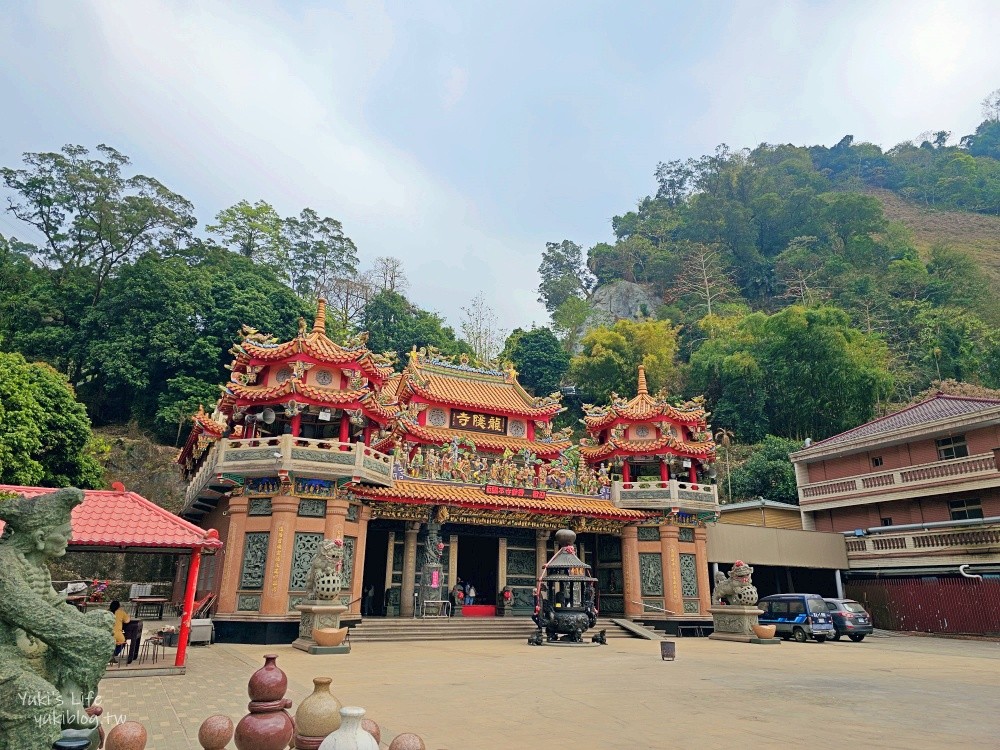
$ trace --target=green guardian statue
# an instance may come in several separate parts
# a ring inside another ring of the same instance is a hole
[[[71,510],[85,499],[82,490],[67,488],[30,499],[20,496],[0,497],[0,518],[7,524],[0,542],[0,725],[0,745],[10,750],[49,750],[57,739],[73,737],[90,739],[92,748],[97,748],[99,719],[86,711],[97,699],[97,688],[114,650],[113,615],[103,610],[82,614],[53,589],[47,562],[64,555],[71,535]]]

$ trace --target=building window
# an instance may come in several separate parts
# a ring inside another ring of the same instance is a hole
[[[949,507],[951,520],[981,519],[984,517],[980,499],[968,499],[949,501]]]
[[[883,459],[880,455],[876,457],[872,457],[871,462],[873,468],[877,468],[883,466]]]
[[[964,435],[960,435],[936,440],[937,451],[939,460],[946,460],[965,457],[969,455],[965,437]]]
[[[893,521],[891,517],[883,517],[879,520],[881,521],[881,526],[891,526],[893,525]]]

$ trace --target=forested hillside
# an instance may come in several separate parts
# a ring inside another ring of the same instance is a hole
[[[769,434],[791,439],[822,438],[867,420],[939,381],[951,379],[994,388],[1000,385],[1000,309],[997,296],[1000,248],[1000,92],[984,101],[985,119],[974,134],[954,140],[943,131],[885,150],[848,136],[832,147],[765,144],[740,151],[721,145],[711,155],[656,165],[656,192],[612,220],[613,239],[584,249],[569,240],[547,245],[540,268],[540,294],[566,347],[575,353],[567,375],[586,399],[601,399],[610,386],[620,391],[637,361],[646,361],[655,382],[683,395],[706,394],[716,426],[732,431],[738,441],[756,442]],[[643,303],[631,319],[598,326],[594,300],[611,285],[639,284],[657,303]]]
[[[434,346],[445,354],[469,353],[484,362],[513,361],[526,387],[540,395],[562,388],[568,408],[559,421],[579,429],[580,403],[633,392],[637,364],[644,363],[650,384],[683,398],[704,394],[727,457],[752,457],[746,474],[733,473],[733,492],[791,499],[784,455],[806,437],[820,439],[893,408],[940,380],[960,381],[967,388],[1000,387],[1000,93],[984,102],[984,121],[973,134],[957,139],[942,131],[886,149],[847,136],[832,147],[763,144],[751,150],[721,146],[711,155],[656,165],[652,193],[613,220],[609,240],[585,249],[570,240],[549,243],[541,255],[539,295],[552,316],[552,326],[504,332],[482,294],[469,302],[457,332],[437,314],[410,303],[404,264],[392,257],[365,258],[338,220],[308,208],[284,218],[265,200],[242,200],[199,228],[191,203],[153,177],[134,173],[126,156],[107,146],[25,154],[22,163],[1,168],[9,215],[26,233],[0,237],[0,350],[10,374],[0,386],[0,482],[101,483],[95,463],[108,450],[88,438],[90,425],[134,425],[166,445],[177,444],[198,404],[214,404],[233,340],[244,323],[286,338],[314,311],[317,296],[329,299],[328,326],[334,337],[368,330],[370,348],[402,353],[414,346]],[[87,409],[62,408],[63,427],[47,413],[75,396]],[[29,462],[38,451],[51,453],[53,460]],[[75,440],[52,440],[55,430]]]

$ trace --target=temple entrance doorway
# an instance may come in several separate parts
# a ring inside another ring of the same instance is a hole
[[[374,598],[369,616],[383,616],[385,612],[385,593],[386,570],[388,547],[388,530],[373,528],[370,524],[367,533],[363,577],[361,609],[363,617],[367,611],[365,596],[370,586],[374,586]]]
[[[495,605],[497,601],[497,590],[499,539],[495,537],[464,535],[459,537],[457,575],[463,583],[469,582],[476,590],[475,604]]]

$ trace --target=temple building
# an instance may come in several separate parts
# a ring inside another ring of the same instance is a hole
[[[215,626],[219,640],[283,642],[294,638],[309,565],[322,538],[344,538],[348,587],[341,601],[358,614],[367,590],[374,615],[409,617],[422,614],[421,571],[429,535],[442,565],[442,590],[451,591],[460,580],[476,586],[476,614],[531,615],[535,582],[554,549],[553,531],[568,526],[577,532],[577,552],[598,578],[598,607],[606,616],[696,616],[707,612],[709,593],[706,527],[718,518],[712,435],[700,403],[671,405],[664,396],[650,396],[640,367],[637,394],[630,402],[615,396],[608,407],[586,407],[585,426],[591,437],[576,444],[571,429],[555,430],[552,421],[563,408],[559,393],[536,398],[520,386],[514,368],[490,369],[424,349],[409,351],[406,366],[395,373],[391,356],[369,352],[363,334],[340,345],[326,336],[324,302],[311,328],[302,320],[298,336],[284,343],[248,327],[232,350],[231,379],[212,415],[200,410],[178,459],[189,482],[183,515],[199,525],[218,529],[227,546],[202,572],[198,594],[218,593]]]

